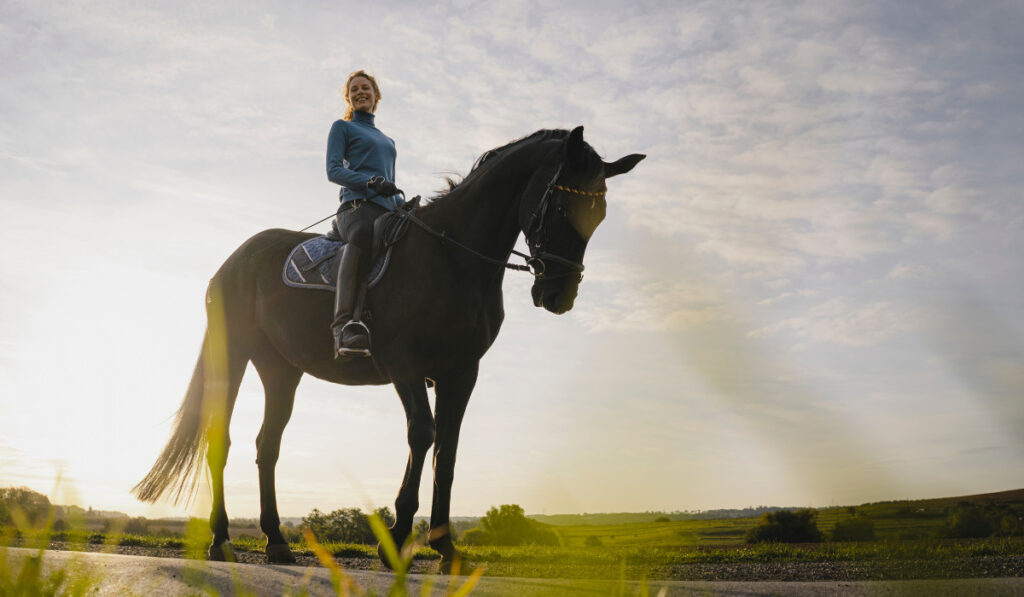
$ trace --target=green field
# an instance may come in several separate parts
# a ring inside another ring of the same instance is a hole
[[[760,519],[755,517],[702,520],[667,520],[653,512],[648,523],[542,525],[557,535],[559,545],[499,547],[463,545],[459,547],[472,566],[484,566],[486,575],[585,579],[767,579],[790,580],[817,578],[946,578],[970,576],[1024,576],[1024,536],[967,539],[941,538],[951,508],[962,502],[998,504],[1024,513],[1024,489],[1003,493],[929,500],[887,502],[818,510],[817,524],[826,536],[836,523],[854,516],[872,521],[878,539],[864,542],[826,542],[802,544],[745,544],[745,535]],[[154,555],[203,556],[210,535],[205,520],[181,521],[148,521],[149,534],[105,533],[86,528],[36,537],[27,532],[16,542],[25,545],[55,541],[52,546],[71,549],[135,547],[152,550]],[[326,543],[324,548],[347,567],[379,568],[375,545]],[[233,532],[233,544],[243,560],[261,563],[264,540],[257,529],[242,522]],[[413,571],[432,571],[439,556],[422,546],[413,551]],[[291,544],[301,563],[316,564],[314,553],[303,541]]]

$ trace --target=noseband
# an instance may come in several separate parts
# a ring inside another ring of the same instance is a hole
[[[516,253],[525,258],[535,278],[547,280],[571,276],[576,276],[580,282],[583,277],[582,273],[586,267],[582,264],[548,252],[544,247],[548,240],[546,221],[553,197],[560,193],[555,201],[555,207],[558,214],[565,217],[565,209],[560,195],[566,193],[589,197],[595,202],[597,198],[605,196],[606,191],[590,192],[558,184],[564,163],[561,163],[546,188],[543,195],[534,209],[527,224],[524,228],[524,233],[531,255],[528,257],[517,252]],[[568,269],[566,273],[550,275],[546,273],[548,263],[555,263]]]

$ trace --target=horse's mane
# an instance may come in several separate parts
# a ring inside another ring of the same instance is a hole
[[[508,154],[515,149],[530,144],[538,143],[553,139],[563,139],[569,135],[569,131],[564,129],[541,129],[531,134],[515,140],[504,145],[487,151],[480,155],[473,165],[468,173],[457,182],[451,178],[446,178],[449,188],[440,192],[429,200],[428,206],[440,202],[468,186],[488,168],[480,168],[485,165],[494,165],[496,159]]]

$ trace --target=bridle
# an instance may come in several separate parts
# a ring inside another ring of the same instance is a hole
[[[573,261],[549,252],[544,248],[548,240],[548,229],[546,224],[553,197],[558,196],[555,200],[555,211],[564,217],[565,210],[562,198],[566,193],[589,197],[594,201],[605,196],[606,191],[591,192],[558,184],[558,180],[561,175],[564,164],[563,161],[546,187],[544,193],[531,213],[528,221],[523,230],[530,253],[530,257],[513,250],[518,255],[525,258],[535,278],[548,280],[575,275],[581,281],[585,267],[582,263]],[[569,270],[563,273],[551,275],[546,273],[548,262],[559,264]]]
[[[583,279],[584,264],[548,252],[544,247],[548,240],[548,231],[546,222],[553,196],[559,195],[555,205],[557,213],[565,214],[564,206],[560,200],[561,194],[566,193],[590,197],[596,202],[597,198],[605,196],[606,191],[590,192],[558,184],[564,163],[559,166],[533,211],[523,231],[530,251],[529,255],[513,250],[512,253],[526,260],[526,265],[515,264],[490,257],[453,239],[444,231],[438,232],[407,209],[401,206],[395,209],[426,232],[461,249],[474,255],[482,260],[511,270],[529,272],[538,280],[548,280],[572,276],[577,276],[577,282]],[[551,275],[547,273],[548,263],[555,263],[569,270],[564,273]]]

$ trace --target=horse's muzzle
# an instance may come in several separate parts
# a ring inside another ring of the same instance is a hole
[[[572,309],[578,292],[578,283],[569,283],[559,287],[542,283],[538,281],[533,286],[531,291],[534,305],[538,307],[542,307],[551,312],[557,314],[562,314]]]

